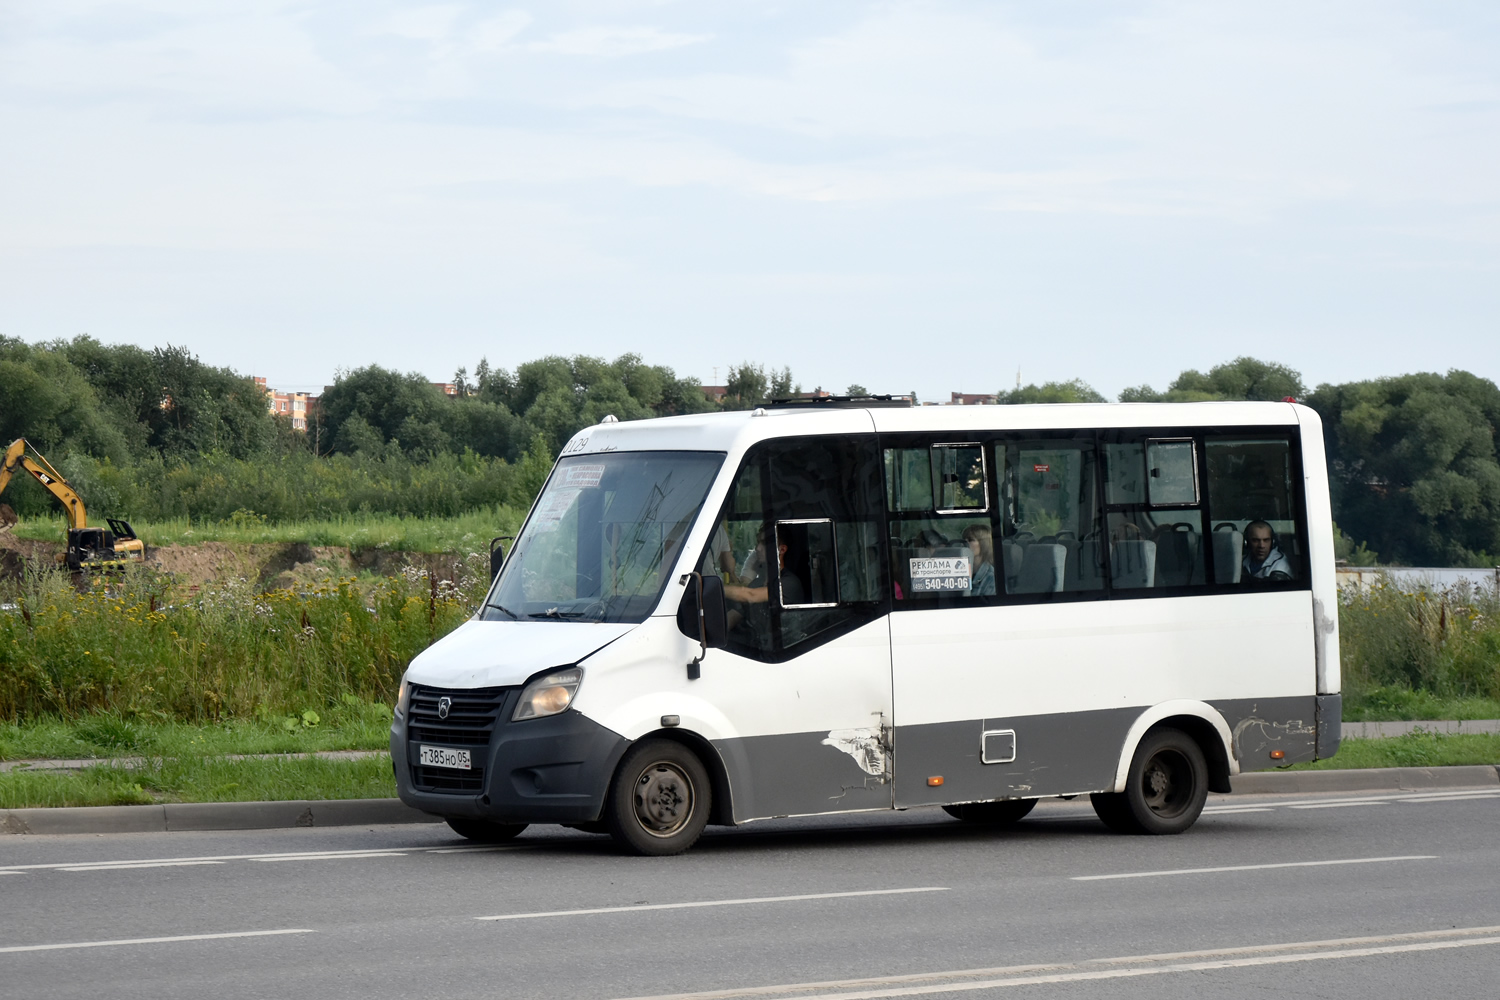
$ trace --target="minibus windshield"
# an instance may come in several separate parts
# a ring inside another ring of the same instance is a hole
[[[676,564],[684,541],[725,456],[717,452],[621,452],[569,457],[560,460],[531,514],[480,614],[484,620],[641,622],[651,613]]]

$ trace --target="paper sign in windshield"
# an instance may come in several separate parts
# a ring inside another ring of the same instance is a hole
[[[603,464],[590,464],[586,465],[570,465],[564,471],[564,485],[569,487],[584,488],[597,488],[600,484],[605,468]]]
[[[533,518],[536,530],[541,531],[553,531],[571,507],[581,491],[579,488],[564,488],[549,491],[539,504]]]
[[[908,559],[913,592],[941,592],[968,591],[971,586],[971,573],[970,560],[964,556],[948,557],[916,557]]]

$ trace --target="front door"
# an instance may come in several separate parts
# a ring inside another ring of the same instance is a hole
[[[762,443],[747,453],[702,559],[702,571],[723,578],[729,617],[728,648],[709,650],[702,667],[701,693],[722,710],[731,736],[715,742],[729,770],[736,820],[892,807],[890,754],[891,672],[885,574],[880,552],[881,515],[879,454],[873,434],[782,439]]]

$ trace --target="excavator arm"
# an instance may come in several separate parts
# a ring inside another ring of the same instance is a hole
[[[87,526],[86,508],[81,498],[66,481],[29,442],[22,438],[13,442],[5,452],[3,464],[0,468],[0,493],[3,493],[15,471],[19,468],[30,474],[62,504],[67,516],[70,529],[81,529]]]

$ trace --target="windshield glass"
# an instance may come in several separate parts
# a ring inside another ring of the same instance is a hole
[[[696,452],[635,452],[577,456],[560,460],[507,560],[480,616],[487,620],[559,620],[642,622],[655,606],[680,553],[680,549],[724,458],[722,454]]]

